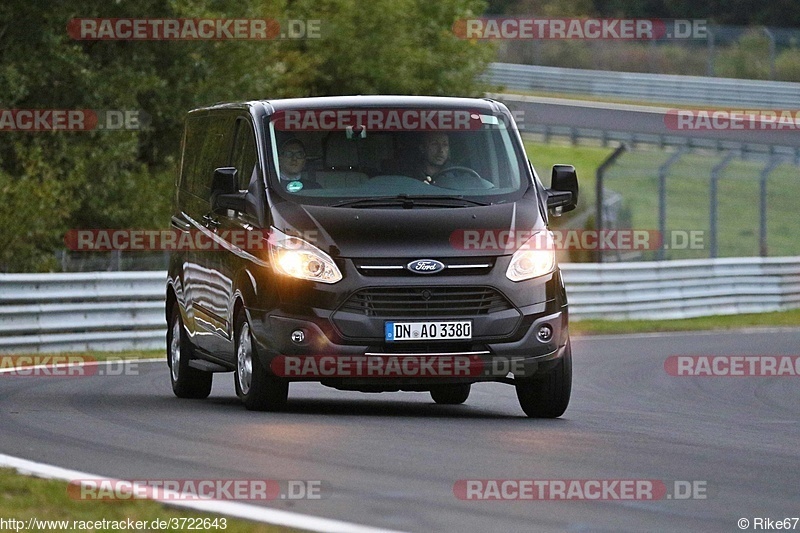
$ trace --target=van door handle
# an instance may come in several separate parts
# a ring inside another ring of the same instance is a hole
[[[206,227],[212,227],[216,229],[219,225],[220,224],[218,220],[217,220],[212,216],[207,214],[202,217],[205,222]]]

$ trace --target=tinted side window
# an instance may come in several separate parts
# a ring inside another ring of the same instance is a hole
[[[230,152],[232,132],[232,121],[225,115],[209,116],[206,123],[202,148],[194,175],[193,193],[205,199],[210,198],[213,173],[216,168],[227,166]]]
[[[200,193],[199,189],[200,185],[197,176],[198,161],[201,155],[207,129],[210,118],[203,116],[190,116],[187,120],[185,136],[182,167],[181,166],[180,188],[190,193],[197,195]]]
[[[207,200],[210,195],[214,168],[227,166],[231,147],[233,122],[230,117],[222,114],[201,116],[192,116],[188,119],[181,180],[181,187],[190,193]]]
[[[238,190],[247,190],[256,169],[257,156],[254,133],[252,125],[246,119],[240,119],[237,121],[236,134],[236,139],[234,145],[231,163],[237,170]]]

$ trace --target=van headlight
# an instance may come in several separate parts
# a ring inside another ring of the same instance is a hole
[[[312,244],[302,239],[286,235],[273,227],[268,240],[271,263],[278,272],[291,277],[332,284],[342,280],[342,274],[330,256]]]
[[[554,240],[550,231],[537,232],[521,246],[513,255],[505,275],[512,281],[522,281],[550,273],[555,269],[556,263]]]

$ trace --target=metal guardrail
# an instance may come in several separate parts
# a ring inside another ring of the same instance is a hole
[[[0,274],[0,352],[55,352],[99,350],[158,349],[165,347],[166,321],[164,311],[166,272],[109,272],[30,274]]]
[[[521,133],[527,138],[545,143],[551,142],[554,138],[567,139],[573,144],[586,141],[599,143],[603,146],[626,144],[632,146],[646,145],[683,150],[705,150],[721,152],[735,152],[745,159],[764,160],[774,156],[785,158],[791,164],[800,165],[800,148],[790,146],[750,143],[728,142],[709,138],[669,135],[655,135],[644,133],[618,131],[599,129],[534,124],[520,129]]]
[[[552,137],[566,137],[574,144],[583,139],[594,140],[606,145],[614,141],[627,143],[632,145],[649,144],[662,147],[671,146],[687,149],[709,149],[719,151],[736,151],[747,157],[762,158],[777,155],[791,159],[800,163],[800,137],[794,128],[740,129],[674,129],[667,117],[671,109],[663,107],[624,104],[502,93],[491,93],[487,95],[504,103],[515,115],[517,124],[523,135],[542,135],[542,142],[549,142]]]
[[[656,262],[561,264],[570,302],[570,314],[574,319],[589,318],[669,319],[724,314],[776,311],[800,306],[800,257],[784,258],[734,258]],[[20,353],[139,349],[163,349],[165,345],[166,322],[164,316],[165,272],[96,272],[61,274],[0,274],[0,352]]]
[[[800,307],[800,257],[772,258],[730,258],[624,263],[576,263],[562,265],[570,306],[570,315],[574,318],[643,319],[673,319],[715,315],[768,312]]]
[[[609,97],[632,100],[699,105],[744,107],[756,109],[800,109],[800,83],[722,78],[590,70],[504,63],[491,63],[484,76],[485,80],[508,90],[541,91]]]

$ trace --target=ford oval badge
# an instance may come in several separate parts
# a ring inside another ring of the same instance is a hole
[[[445,269],[445,265],[437,260],[427,259],[418,259],[407,264],[406,268],[410,271],[417,274],[432,274],[437,273]]]

